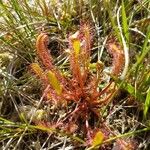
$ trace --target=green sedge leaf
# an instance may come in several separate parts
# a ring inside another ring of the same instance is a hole
[[[149,108],[150,108],[150,87],[147,92],[147,94],[144,106],[144,117],[146,118],[147,113]]]
[[[51,85],[58,95],[60,95],[62,92],[62,85],[61,87],[60,83],[57,78],[55,74],[56,73],[51,72],[53,71],[48,71],[47,76],[49,81]]]
[[[136,93],[135,91],[135,87],[134,87],[129,83],[124,81],[123,85],[121,82],[123,81],[119,81],[117,82],[121,85],[119,86],[124,89],[129,92],[129,93],[140,101],[144,101],[146,99],[144,97],[139,90],[136,89]]]
[[[99,145],[103,142],[104,138],[104,134],[100,131],[98,131],[94,137],[94,138],[92,142],[92,147],[95,147]]]
[[[124,3],[124,1],[122,0],[122,20],[123,30],[127,41],[129,42],[129,36],[128,25],[126,13]]]

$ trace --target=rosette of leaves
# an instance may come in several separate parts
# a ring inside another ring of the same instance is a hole
[[[69,47],[67,52],[69,57],[69,69],[70,75],[64,75],[53,63],[53,59],[48,49],[49,38],[47,33],[42,33],[37,37],[36,44],[37,55],[41,64],[35,63],[31,64],[31,68],[36,75],[41,81],[43,86],[45,98],[46,101],[56,107],[67,107],[71,105],[69,112],[67,112],[65,118],[62,119],[57,127],[72,133],[76,131],[80,134],[82,133],[83,138],[87,138],[88,144],[96,143],[100,143],[95,140],[98,134],[103,140],[105,136],[100,130],[96,124],[96,123],[101,117],[100,109],[109,102],[115,90],[116,90],[113,85],[111,88],[112,82],[108,83],[105,87],[99,88],[101,83],[103,80],[102,76],[103,76],[103,66],[102,62],[91,63],[91,49],[92,37],[89,24],[82,24],[79,31],[68,37]]]

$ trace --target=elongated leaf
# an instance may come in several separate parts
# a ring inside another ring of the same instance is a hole
[[[129,42],[129,36],[128,25],[126,13],[124,4],[124,0],[122,0],[122,25],[124,33],[125,36],[127,41]]]
[[[58,95],[60,95],[62,92],[62,85],[61,87],[60,83],[57,78],[55,74],[56,73],[51,72],[53,71],[48,71],[47,76],[49,81],[51,85]]]
[[[135,87],[134,87],[129,83],[124,81],[124,83],[121,83],[123,82],[118,80],[117,82],[120,84],[119,86],[124,89],[138,100],[142,102],[146,99],[144,97],[138,89],[137,88],[135,93]]]
[[[146,101],[145,100],[144,111],[144,117],[146,118],[147,113],[149,108],[150,108],[150,87],[147,92]]]
[[[118,27],[116,23],[116,16],[113,12],[111,2],[107,1],[109,0],[104,0],[104,5],[107,11],[108,11],[108,15],[111,22],[112,28],[114,29],[115,33],[115,34],[117,37],[120,43],[121,43],[122,39],[121,41],[121,38]]]
[[[75,57],[78,58],[80,51],[80,41],[78,39],[74,39],[72,45],[73,43],[73,48],[75,52]]]
[[[144,43],[142,49],[141,55],[138,57],[137,62],[133,65],[132,70],[136,69],[142,62],[146,56],[150,51],[150,46],[148,44],[150,37],[150,26],[147,28],[147,32],[146,37],[144,41]]]

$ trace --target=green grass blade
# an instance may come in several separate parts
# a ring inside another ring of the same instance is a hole
[[[124,34],[127,41],[129,42],[129,37],[128,24],[126,13],[125,9],[124,0],[122,0],[122,10],[121,8],[122,12],[122,25]]]
[[[121,88],[122,88],[127,91],[130,95],[134,96],[137,100],[142,101],[146,100],[145,99],[143,95],[142,95],[140,91],[136,90],[136,93],[135,91],[135,87],[134,87],[129,83],[125,81],[121,82],[123,81],[118,81],[120,89]]]
[[[113,17],[113,12],[112,12],[110,4],[112,4],[106,0],[104,0],[104,5],[108,13],[110,21],[111,21],[111,24],[119,41],[121,44],[122,42],[121,38],[117,24],[115,19],[116,19],[114,15]]]
[[[128,75],[130,75],[132,71],[136,70],[139,66],[141,63],[142,65],[142,62],[148,53],[149,51],[150,53],[150,46],[148,45],[150,37],[150,26],[148,26],[146,38],[145,37],[144,44],[143,45],[141,54],[138,58],[136,62],[133,66],[131,70],[130,70]]]
[[[144,106],[144,117],[145,119],[148,112],[148,110],[150,107],[150,87],[147,92],[147,94]]]

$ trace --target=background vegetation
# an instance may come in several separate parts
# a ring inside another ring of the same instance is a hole
[[[111,76],[106,75],[105,80],[109,80],[110,76],[119,88],[115,94],[111,102],[105,107],[101,111],[103,115],[101,119],[109,129],[113,132],[112,136],[107,139],[100,140],[101,135],[97,135],[99,139],[93,137],[100,149],[111,149],[116,150],[121,149],[125,150],[136,149],[150,149],[150,114],[149,110],[150,104],[150,26],[150,4],[149,0],[109,0],[63,0],[65,1],[53,0],[49,1],[43,0],[35,0],[31,1],[27,0],[0,0],[0,141],[1,149],[37,149],[35,150],[44,149],[96,149],[95,145],[85,145],[86,139],[76,133],[68,134],[49,127],[41,126],[33,122],[42,122],[42,120],[53,120],[58,119],[65,114],[64,110],[54,110],[53,106],[45,103],[42,99],[42,84],[30,71],[30,64],[38,61],[35,45],[37,36],[43,31],[49,34],[50,39],[49,48],[54,60],[54,64],[61,70],[67,73],[68,67],[68,57],[65,50],[68,48],[68,37],[80,29],[80,24],[89,23],[92,33],[92,62],[103,61],[105,71],[109,70],[112,63],[112,58],[107,52],[106,44],[109,37],[115,37],[125,51],[125,62],[124,71],[121,75],[121,79],[116,79]],[[123,143],[130,143],[130,147]]]

